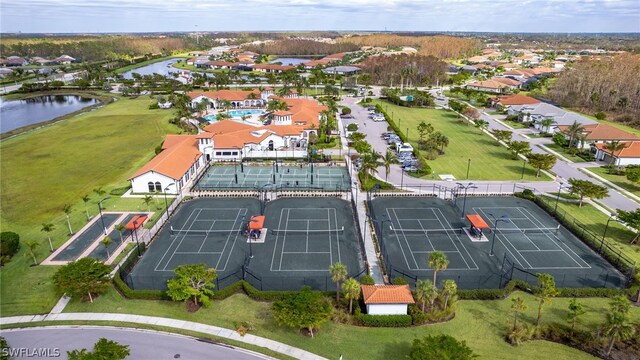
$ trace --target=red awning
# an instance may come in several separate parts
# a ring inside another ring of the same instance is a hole
[[[249,229],[252,230],[259,230],[263,228],[264,226],[265,216],[252,216],[249,223]]]
[[[472,215],[466,215],[466,217],[469,221],[473,227],[480,229],[485,229],[490,228],[480,215],[474,214],[470,214]]]
[[[130,230],[138,229],[138,228],[142,227],[145,221],[147,220],[148,216],[146,215],[136,215],[125,225],[125,229]]]

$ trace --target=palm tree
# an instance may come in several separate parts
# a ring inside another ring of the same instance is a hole
[[[549,133],[550,129],[551,126],[557,122],[552,118],[548,117],[539,121],[539,123],[544,133],[547,134]]]
[[[361,285],[357,280],[353,278],[348,278],[342,285],[342,290],[344,291],[346,299],[349,299],[349,313],[353,313],[353,300],[359,300],[361,291]]]
[[[55,251],[54,250],[51,239],[50,233],[55,229],[55,225],[52,223],[43,223],[42,226],[41,231],[42,231],[46,232],[48,236],[48,240],[50,245],[51,252]]]
[[[618,297],[613,299],[609,306],[611,306],[610,311],[607,315],[607,319],[603,329],[605,335],[610,336],[610,339],[606,354],[609,356],[616,341],[622,340],[623,341],[632,337],[634,332],[634,328],[628,317],[628,313],[630,308],[630,304],[627,298],[623,296]]]
[[[122,224],[118,224],[114,226],[115,230],[117,230],[119,234],[120,239],[120,243],[124,242],[123,241],[123,237],[122,234],[123,230],[125,230],[126,226]]]
[[[385,154],[382,158],[382,163],[385,168],[385,181],[387,181],[390,170],[390,165],[396,163],[397,159],[396,155],[388,149],[387,149]]]
[[[604,145],[604,149],[610,151],[611,153],[611,160],[609,166],[609,173],[611,173],[612,169],[615,164],[615,153],[620,151],[626,147],[626,145],[618,140],[614,140]]]
[[[153,200],[153,197],[150,195],[145,195],[143,199],[144,204],[147,206],[148,210],[149,213],[150,211],[150,205]]]
[[[88,194],[82,196],[82,199],[84,203],[86,216],[88,221],[90,220],[90,216],[88,212],[88,208],[87,205],[90,200],[90,198]]]
[[[582,132],[583,128],[581,124],[580,125],[577,121],[573,121],[575,122],[567,128],[565,132],[566,133],[570,136],[569,143],[568,141],[568,145],[570,149],[573,145],[573,142],[578,135],[578,134]]]
[[[438,293],[437,288],[433,286],[431,282],[424,280],[417,280],[416,285],[415,292],[417,301],[422,303],[422,312],[426,311],[425,310],[425,305],[428,301],[431,307],[437,297]]]
[[[382,165],[381,160],[380,162],[381,155],[372,149],[370,152],[365,153],[362,157],[362,162],[361,169],[364,173],[365,179],[367,182],[369,173],[374,174],[378,172],[377,168]]]
[[[480,119],[478,119],[474,121],[475,123],[475,127],[479,128],[480,130],[480,134],[482,134],[483,130],[485,130],[488,128],[489,124],[487,121]]]
[[[448,267],[449,261],[444,253],[440,251],[434,251],[429,254],[428,262],[428,266],[433,269],[433,287],[437,287],[436,277],[438,271],[442,270],[443,272]]]
[[[445,300],[443,306],[443,310],[446,310],[448,307],[448,301],[456,294],[457,290],[457,285],[454,280],[445,280],[443,283],[442,295],[443,294]]]
[[[102,245],[104,246],[107,253],[107,260],[108,260],[110,256],[108,248],[112,243],[112,241],[109,236],[105,236],[103,240],[101,242]]]
[[[336,262],[330,266],[329,270],[331,275],[332,281],[336,283],[337,294],[336,298],[336,302],[339,302],[340,298],[340,283],[347,279],[347,266],[340,262]]]
[[[65,213],[69,230],[69,235],[73,235],[73,233],[70,222],[70,216],[72,209],[72,205],[67,203],[63,205],[63,212]]]
[[[540,273],[542,274],[538,274],[538,290],[536,291],[536,295],[539,299],[539,304],[536,325],[540,325],[542,306],[546,303],[550,302],[552,298],[558,295],[559,291],[557,290],[553,276],[545,273]]]
[[[34,262],[34,265],[38,265],[37,259],[36,258],[35,251],[40,244],[38,242],[34,241],[25,241],[24,244],[26,245],[27,249],[25,255],[31,256]]]
[[[524,299],[519,296],[512,299],[512,303],[511,308],[513,309],[514,313],[514,317],[513,330],[515,331],[517,327],[517,323],[519,314],[523,313],[527,308],[526,304],[524,303]]]

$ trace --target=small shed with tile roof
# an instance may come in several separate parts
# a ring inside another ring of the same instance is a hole
[[[373,315],[406,315],[408,312],[408,305],[415,303],[409,285],[362,285],[363,300],[366,305],[368,314]]]

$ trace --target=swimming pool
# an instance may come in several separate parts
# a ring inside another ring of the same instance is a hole
[[[232,118],[240,118],[244,116],[262,115],[264,112],[263,110],[255,109],[250,109],[246,110],[231,110],[227,112]],[[212,122],[218,121],[217,120],[217,115],[213,114],[212,114],[204,116],[204,117],[207,121]]]

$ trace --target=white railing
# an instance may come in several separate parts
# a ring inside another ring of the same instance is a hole
[[[250,150],[246,150],[243,154],[243,158],[307,158],[307,150],[286,150],[270,151]]]

